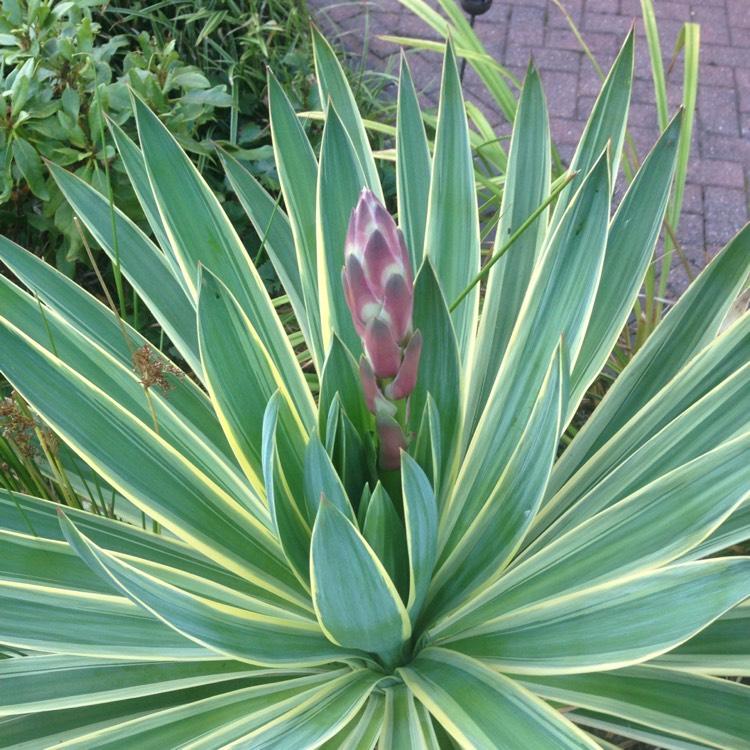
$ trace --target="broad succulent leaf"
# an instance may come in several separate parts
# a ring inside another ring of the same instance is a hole
[[[221,205],[158,117],[135,99],[140,145],[109,125],[156,242],[152,241],[101,194],[57,166],[51,173],[82,224],[117,263],[170,342],[158,348],[104,304],[32,254],[0,237],[0,259],[11,273],[0,277],[0,370],[18,393],[3,409],[30,425],[32,447],[54,430],[54,449],[25,457],[39,473],[66,472],[67,505],[0,487],[0,744],[10,747],[297,748],[411,750],[615,747],[595,733],[603,731],[669,748],[749,748],[750,687],[724,678],[750,675],[750,557],[726,552],[750,538],[750,313],[729,315],[750,274],[750,229],[744,228],[709,264],[628,364],[580,430],[560,440],[626,323],[658,237],[674,174],[681,114],[667,127],[613,211],[632,82],[634,38],[629,34],[598,97],[567,176],[553,190],[547,112],[540,76],[530,67],[520,98],[507,161],[496,253],[528,219],[528,225],[479,286],[480,228],[472,145],[453,47],[447,44],[435,144],[430,147],[408,65],[402,63],[396,133],[397,217],[385,203],[376,161],[344,72],[327,42],[314,30],[316,73],[326,119],[320,153],[315,153],[279,83],[269,74],[270,124],[282,196],[277,203],[233,155],[221,154],[229,181],[262,240],[287,295],[273,301]],[[463,40],[468,28],[454,3],[440,0]],[[432,24],[442,20],[425,2],[408,0]],[[486,138],[489,124],[468,106],[472,122]]]

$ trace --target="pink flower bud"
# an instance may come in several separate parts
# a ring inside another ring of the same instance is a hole
[[[379,378],[391,378],[396,376],[401,363],[401,350],[390,328],[385,321],[378,317],[373,319],[367,324],[364,334],[363,340],[365,352],[375,374]]]
[[[392,217],[371,191],[364,189],[351,216],[345,244],[345,258],[344,283],[347,303],[356,329],[361,337],[363,329],[377,315],[392,328],[392,337],[400,343],[410,331],[413,301],[413,277],[407,250],[401,233]]]
[[[385,389],[385,397],[395,401],[408,397],[415,388],[422,346],[422,336],[419,330],[412,335],[406,348],[400,368],[395,378]]]
[[[384,291],[384,300],[383,309],[389,320],[391,329],[396,340],[401,343],[410,331],[412,317],[413,297],[411,287],[402,275],[393,275],[388,278]]]
[[[400,450],[406,448],[406,441],[402,429],[396,420],[392,417],[386,417],[385,416],[377,418],[377,428],[379,440],[379,463],[384,470],[394,470],[400,468]]]
[[[381,303],[372,293],[366,279],[361,264],[355,255],[349,255],[346,260],[342,275],[346,300],[351,313],[353,322],[359,335],[363,337],[366,323],[381,310]]]
[[[392,274],[401,274],[402,270],[401,265],[391,251],[384,236],[379,230],[375,229],[369,237],[365,246],[363,256],[363,264],[368,282],[374,295],[381,299],[383,298],[385,285]]]

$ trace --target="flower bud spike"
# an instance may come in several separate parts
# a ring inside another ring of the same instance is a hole
[[[384,469],[396,469],[400,466],[399,450],[406,446],[405,427],[409,406],[407,399],[415,386],[422,345],[421,334],[412,334],[413,298],[413,276],[410,257],[401,231],[387,209],[370,190],[364,188],[350,217],[345,243],[345,262],[342,276],[346,300],[355,327],[362,341],[364,354],[358,366],[365,402],[369,411],[375,415],[380,447],[380,466]]]
[[[401,363],[401,351],[388,324],[377,316],[367,324],[364,334],[364,346],[366,354],[372,366],[373,371],[378,378],[391,378],[396,376]]]
[[[385,392],[386,397],[392,400],[400,400],[407,397],[413,391],[416,384],[417,375],[422,346],[422,335],[418,329],[412,336],[405,350],[402,363],[396,378],[386,387]]]

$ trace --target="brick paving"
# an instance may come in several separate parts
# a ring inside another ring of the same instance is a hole
[[[699,93],[690,168],[679,237],[693,268],[699,268],[747,221],[750,172],[750,0],[655,0],[663,51],[670,57],[680,28],[686,20],[701,24],[701,59]],[[601,83],[560,11],[550,0],[495,0],[489,12],[477,18],[476,29],[488,52],[520,78],[531,55],[543,77],[549,103],[553,137],[564,159],[570,158]],[[360,57],[366,48],[368,67],[393,72],[396,67],[395,46],[377,38],[381,33],[437,39],[434,32],[395,0],[345,2],[341,0],[308,0],[324,29],[339,36],[352,55]],[[634,18],[640,19],[640,0],[562,0],[602,66],[607,70]],[[641,156],[652,145],[659,131],[644,33],[638,19],[634,91],[629,126]],[[439,59],[435,53],[410,52],[410,62],[426,106],[436,104],[440,70]],[[499,133],[508,132],[501,115],[488,104],[488,96],[472,71],[467,67],[464,93],[486,111]],[[680,58],[668,78],[670,103],[674,108],[680,103],[682,62]],[[675,267],[672,285],[676,291],[685,287],[685,272]]]

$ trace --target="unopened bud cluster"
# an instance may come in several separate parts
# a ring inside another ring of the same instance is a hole
[[[406,411],[398,405],[411,394],[415,386],[422,343],[420,331],[412,332],[413,280],[409,257],[402,234],[392,217],[371,191],[364,189],[352,213],[346,240],[343,282],[347,302],[356,329],[363,342],[364,354],[360,361],[360,374],[368,409],[375,415],[380,448],[380,464],[383,469],[389,470],[399,468],[399,450],[407,446],[403,426],[399,419]]]

